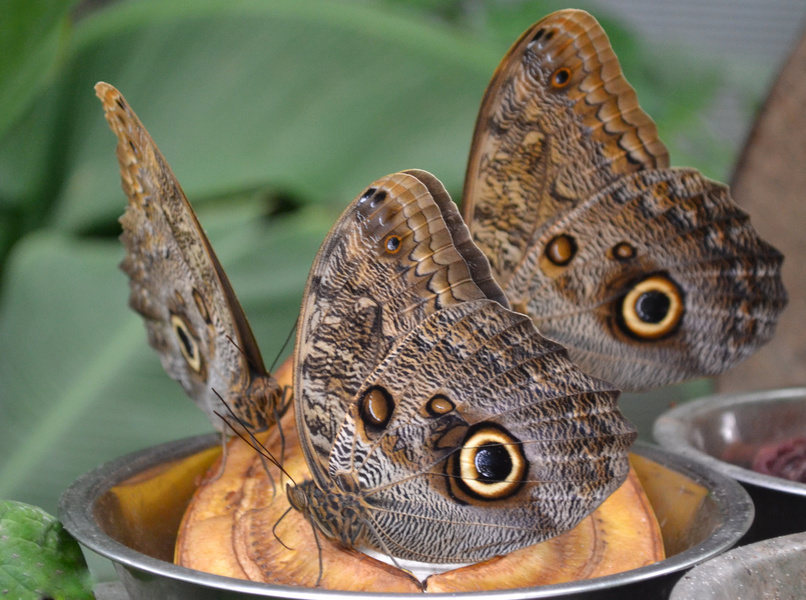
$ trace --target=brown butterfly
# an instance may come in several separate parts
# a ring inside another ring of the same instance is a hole
[[[107,83],[97,83],[95,90],[103,105],[107,121],[118,139],[117,150],[123,188],[128,198],[128,207],[120,220],[123,227],[122,239],[127,253],[120,267],[130,277],[130,304],[145,320],[149,341],[159,354],[163,367],[171,377],[179,381],[186,392],[202,409],[217,429],[223,432],[228,430],[220,414],[251,430],[263,430],[274,422],[284,406],[284,392],[265,368],[257,343],[231,285],[185,195],[166,161],[143,125],[118,91]]]
[[[393,557],[433,563],[475,562],[538,542],[573,527],[622,483],[628,472],[627,451],[636,433],[616,407],[618,391],[610,384],[584,374],[568,358],[562,347],[541,337],[529,318],[510,310],[502,290],[492,278],[488,261],[473,243],[455,205],[437,178],[423,171],[407,171],[378,179],[349,205],[325,239],[311,269],[298,322],[294,377],[296,421],[301,446],[313,479],[288,488],[289,502],[308,517],[315,530],[350,547],[369,548]]]
[[[571,358],[586,371],[626,389],[650,388],[694,377],[721,373],[741,361],[770,339],[787,298],[780,276],[782,255],[757,235],[744,212],[732,201],[727,187],[686,168],[670,168],[667,151],[651,118],[640,108],[634,90],[626,81],[605,32],[591,15],[577,9],[554,12],[528,29],[511,48],[496,71],[484,97],[476,125],[465,183],[463,211],[474,240],[490,259],[495,280],[501,285],[515,310],[529,314],[542,333],[567,347]]]

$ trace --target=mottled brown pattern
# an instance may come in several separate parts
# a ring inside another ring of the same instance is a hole
[[[179,381],[187,393],[204,411],[218,430],[229,431],[216,413],[228,415],[223,399],[243,426],[264,430],[282,407],[283,395],[276,382],[266,371],[256,341],[230,284],[177,180],[153,140],[119,92],[107,83],[97,83],[95,90],[103,105],[107,121],[118,138],[117,150],[123,189],[129,199],[126,211],[120,220],[124,230],[121,236],[127,254],[120,266],[130,279],[130,306],[144,317],[150,343],[158,353],[165,369],[171,377]],[[198,355],[200,367],[185,358],[183,346]]]
[[[562,10],[539,21],[514,44],[494,75],[480,108],[466,177],[463,210],[474,239],[489,258],[495,276],[515,309],[528,313],[542,333],[566,346],[572,359],[588,372],[627,389],[645,389],[703,375],[715,375],[733,366],[770,339],[787,296],[780,279],[781,254],[757,235],[746,215],[731,199],[727,188],[693,170],[669,168],[668,154],[650,117],[642,111],[602,28],[590,14],[577,10]],[[684,311],[679,323],[665,334],[650,339],[635,335],[623,327],[622,300],[635,284],[656,273],[668,278],[682,291]],[[567,236],[575,252],[568,262],[552,260],[553,247],[547,244],[560,236]]]
[[[563,348],[539,335],[530,319],[506,308],[502,292],[490,276],[489,263],[470,240],[469,232],[441,184],[428,173],[412,171],[381,178],[347,208],[325,240],[311,270],[299,320],[294,381],[298,432],[314,480],[289,488],[289,499],[321,533],[346,545],[368,547],[392,556],[429,562],[474,562],[529,545],[571,528],[615,490],[628,474],[627,450],[636,433],[616,407],[617,391],[609,384],[586,375],[570,362]],[[452,466],[465,441],[481,426],[515,441],[527,463],[522,480],[485,500],[483,483],[466,492]],[[369,418],[360,408],[367,394],[386,396],[383,409],[392,408],[391,417]]]

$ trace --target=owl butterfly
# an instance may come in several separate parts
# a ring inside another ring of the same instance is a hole
[[[166,373],[180,382],[185,391],[203,410],[216,428],[223,432],[228,431],[219,415],[231,415],[242,426],[254,430],[263,430],[275,420],[283,405],[283,391],[265,368],[257,343],[228,279],[177,180],[158,148],[138,118],[118,91],[107,83],[97,83],[95,90],[103,105],[107,121],[118,139],[117,150],[123,189],[128,198],[127,210],[120,220],[123,227],[122,240],[127,253],[120,267],[130,277],[130,306],[144,317],[150,344],[157,350]]]
[[[290,504],[304,513],[317,531],[350,547],[370,548],[393,557],[431,563],[474,562],[529,545],[572,527],[618,487],[628,473],[627,451],[636,433],[616,407],[618,393],[612,385],[584,374],[569,360],[563,347],[542,337],[527,316],[513,312],[447,192],[436,178],[423,171],[404,171],[378,180],[349,205],[324,241],[311,269],[298,322],[294,374],[296,420],[300,443],[313,479],[287,489]]]
[[[463,212],[474,240],[489,258],[494,276],[516,310],[528,314],[543,334],[567,347],[570,357],[587,372],[611,381],[623,389],[646,389],[698,376],[719,374],[739,362],[771,338],[787,297],[780,276],[782,255],[757,235],[746,215],[730,198],[728,188],[691,169],[669,167],[668,154],[650,117],[639,107],[634,90],[626,81],[603,29],[591,15],[579,10],[563,10],[540,20],[517,40],[495,72],[484,97],[476,125],[465,182]]]

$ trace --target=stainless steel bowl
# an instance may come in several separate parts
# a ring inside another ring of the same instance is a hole
[[[193,494],[198,476],[205,472],[216,456],[217,436],[211,435],[183,440],[151,448],[117,459],[82,476],[61,496],[60,515],[65,527],[88,549],[112,560],[132,600],[163,598],[189,599],[304,598],[321,600],[352,597],[368,600],[387,598],[382,594],[348,593],[254,583],[191,570],[171,563],[175,538],[183,512]],[[454,599],[519,600],[530,598],[571,598],[600,599],[632,597],[667,598],[675,582],[689,568],[734,546],[752,522],[753,508],[749,497],[736,482],[704,466],[651,445],[638,445],[634,449],[634,465],[660,522],[668,558],[660,562],[620,574],[583,581],[514,590],[449,595]],[[402,598],[419,596],[400,594]]]
[[[791,481],[755,472],[749,469],[749,459],[760,446],[798,436],[806,436],[806,388],[792,388],[751,393],[716,395],[685,403],[661,415],[654,424],[653,435],[663,447],[690,458],[739,481],[752,497],[756,510],[754,523],[741,543],[747,543],[806,530],[806,484]]]
[[[745,600],[763,600],[773,598],[777,600],[801,600],[806,597],[806,532],[773,538],[738,548],[703,563],[687,573],[672,590],[671,600],[734,600],[738,598]]]

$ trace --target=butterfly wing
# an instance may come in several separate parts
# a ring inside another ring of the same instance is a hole
[[[488,262],[471,241],[467,229],[459,227],[462,219],[454,208],[450,224],[440,217],[440,206],[455,206],[436,178],[426,172],[397,173],[376,182],[343,213],[320,248],[310,272],[298,324],[294,383],[296,415],[301,444],[315,479],[324,487],[328,459],[337,431],[354,396],[368,375],[395,343],[418,325],[426,316],[439,310],[444,304],[488,295],[501,303],[507,303],[506,298],[492,279]]]
[[[499,287],[490,279],[487,261],[469,241],[468,231],[440,183],[423,172],[407,172],[379,180],[347,209],[324,243],[312,269],[300,323],[296,375],[298,428],[318,487],[359,500],[364,544],[397,557],[433,562],[472,562],[547,538],[576,524],[622,482],[628,471],[627,451],[635,432],[616,408],[617,393],[611,385],[587,376],[572,364],[560,346],[540,336],[528,318],[507,309]]]
[[[490,259],[493,271],[515,309],[529,314],[543,333],[566,346],[572,358],[591,374],[608,379],[624,389],[641,389],[725,371],[769,340],[787,297],[780,280],[781,254],[757,235],[746,215],[730,198],[727,188],[689,169],[669,169],[667,152],[651,119],[642,111],[601,26],[586,12],[566,9],[537,22],[515,43],[492,78],[479,113],[466,177],[463,210],[475,240]]]
[[[123,227],[122,240],[127,253],[120,267],[130,278],[130,306],[144,317],[150,343],[156,350],[167,373],[177,380],[219,430],[225,431],[225,425],[215,413],[229,415],[222,398],[241,424],[256,429],[263,429],[274,420],[274,413],[280,406],[282,395],[275,380],[267,373],[254,336],[231,286],[175,176],[151,137],[121,94],[112,86],[99,82],[95,90],[102,102],[107,120],[118,139],[117,151],[123,188],[128,198],[127,210],[120,220]]]

